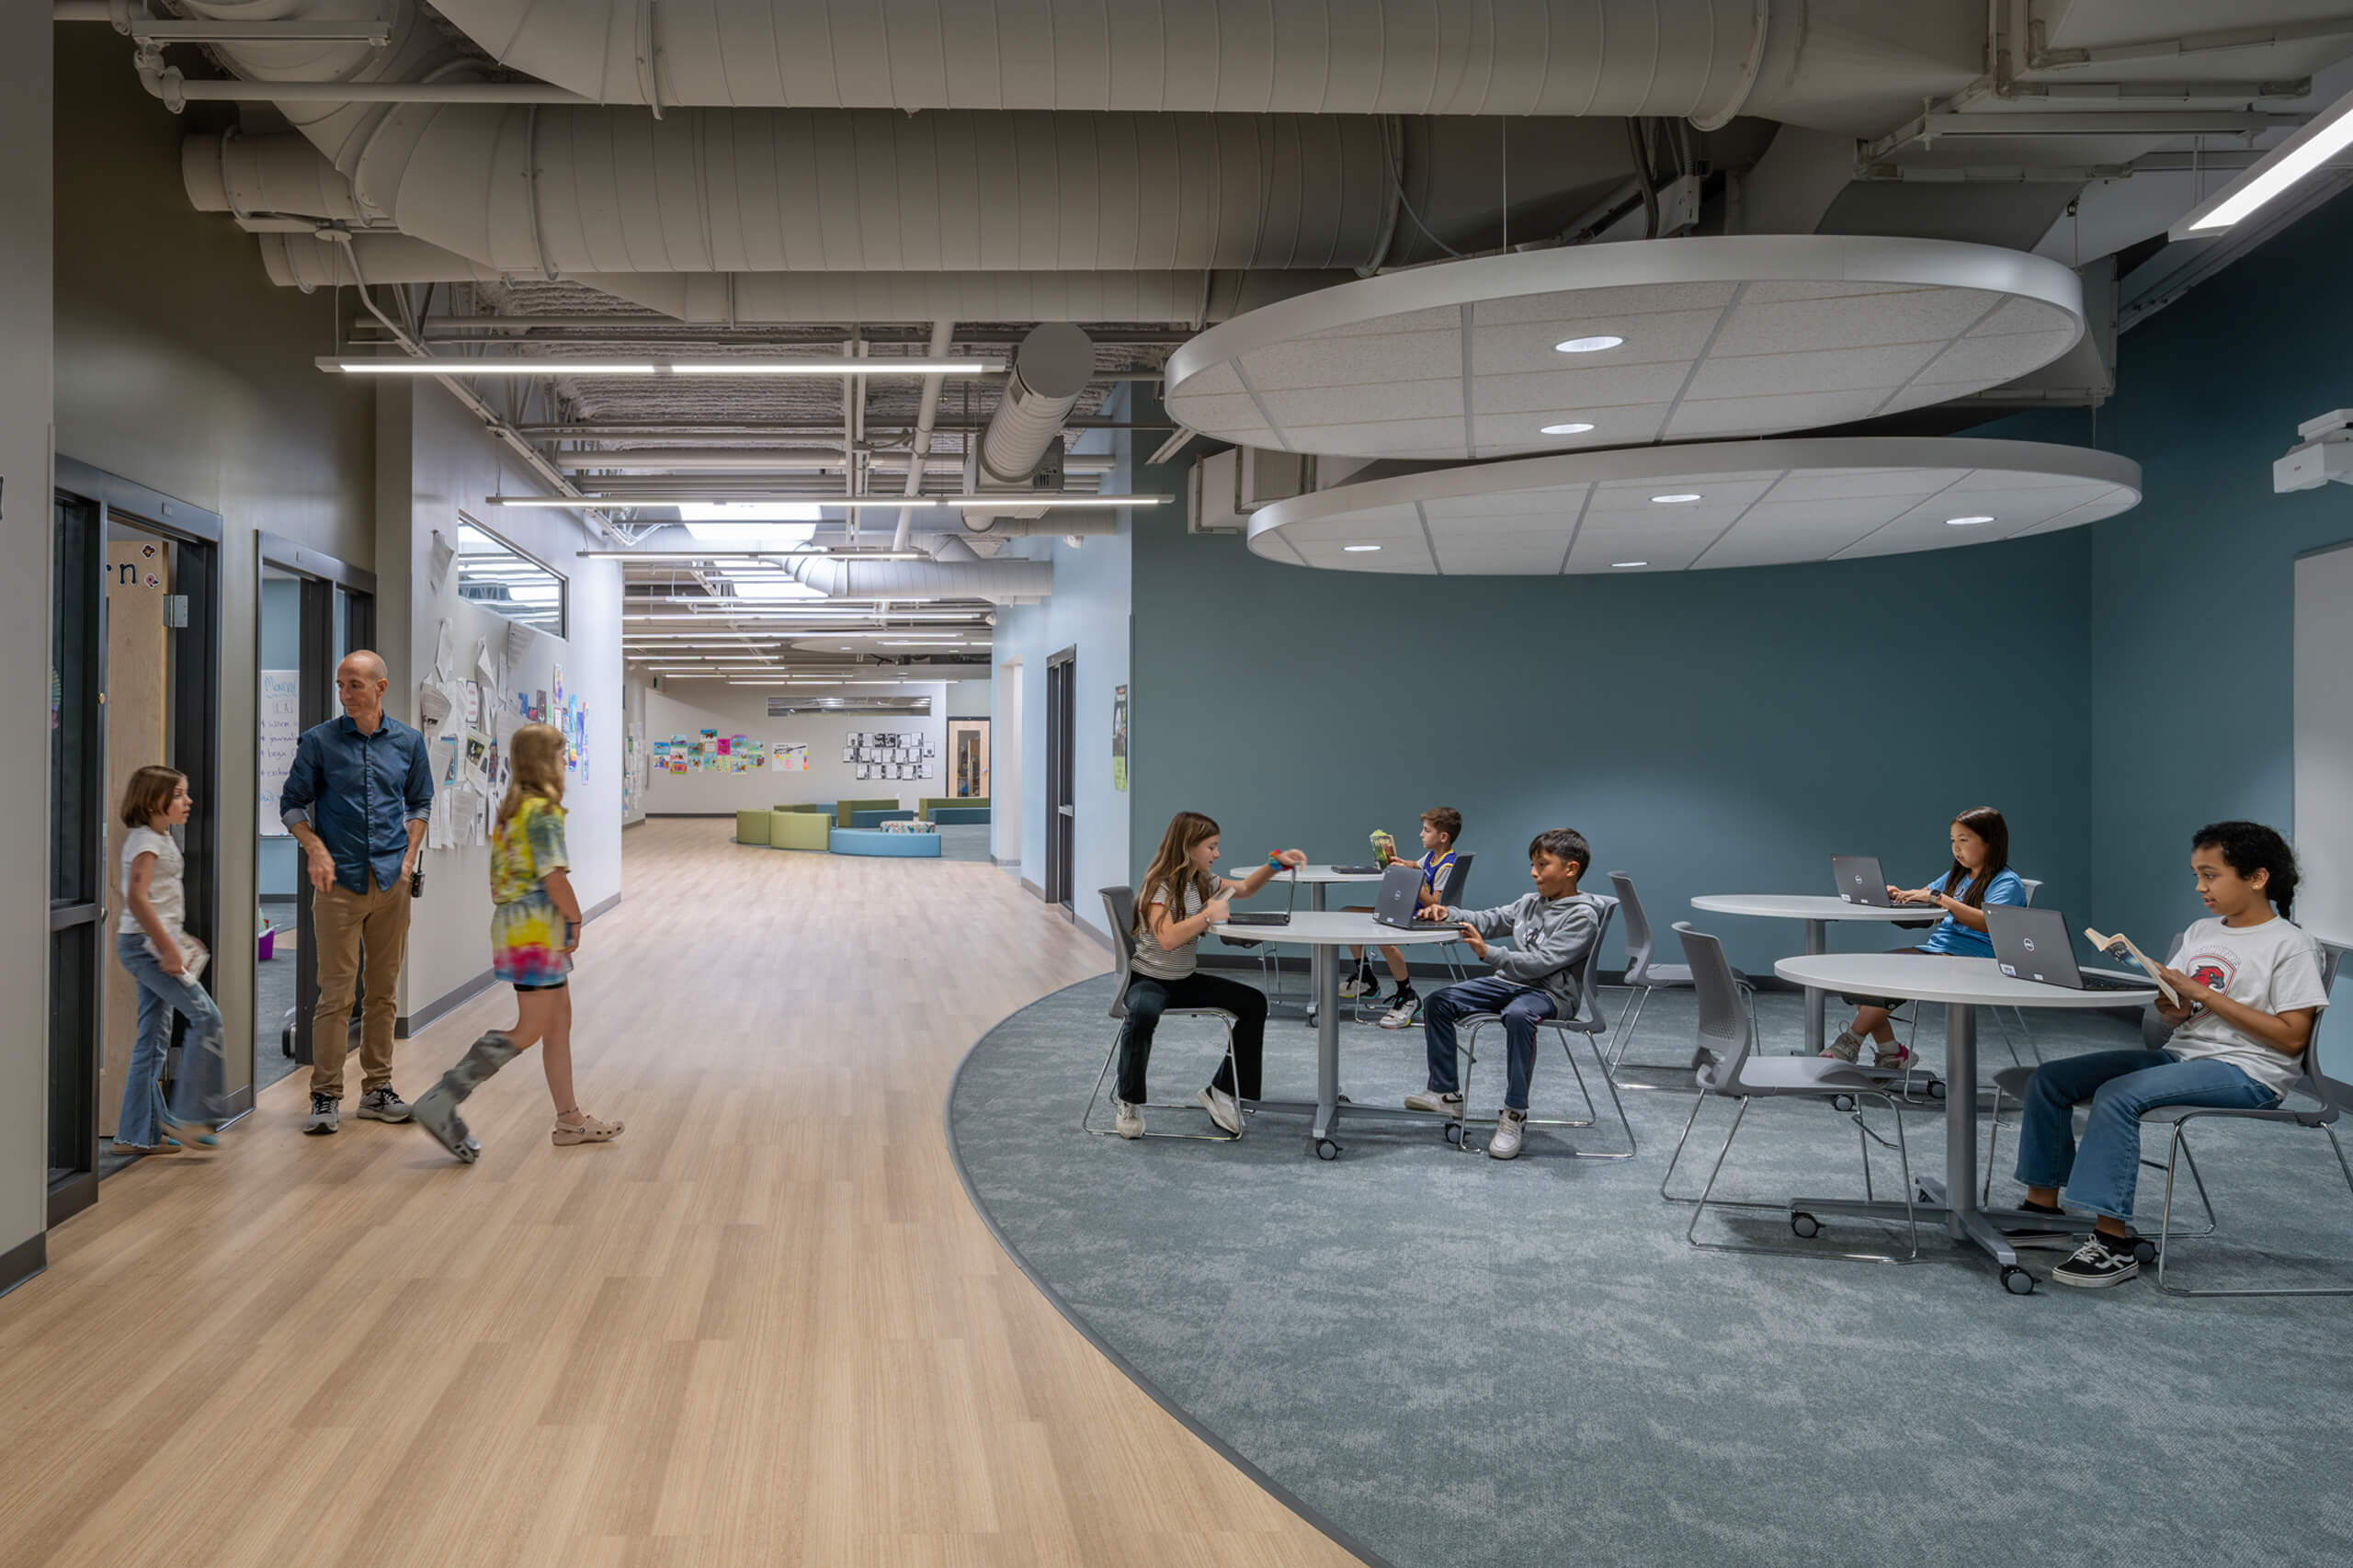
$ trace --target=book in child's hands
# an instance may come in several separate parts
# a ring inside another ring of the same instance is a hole
[[[2150,977],[2168,1002],[2178,1008],[2182,1004],[2177,993],[2160,974],[2160,966],[2152,960],[2125,935],[2104,936],[2087,926],[2084,935],[2097,949],[2113,957],[2138,964]]]
[[[184,932],[176,934],[176,942],[182,954],[184,968],[181,977],[191,984],[198,980],[210,960],[209,950],[201,941]],[[145,944],[151,954],[161,959],[153,937],[145,938]]]

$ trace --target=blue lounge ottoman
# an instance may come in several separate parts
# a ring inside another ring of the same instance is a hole
[[[940,858],[940,837],[935,833],[893,833],[881,830],[835,827],[830,832],[830,852],[838,855],[888,858]]]

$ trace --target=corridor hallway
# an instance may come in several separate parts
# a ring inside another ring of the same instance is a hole
[[[463,1167],[415,1129],[356,1120],[333,1138],[301,1137],[302,1073],[270,1087],[220,1155],[153,1158],[106,1184],[99,1205],[51,1233],[50,1270],[0,1302],[0,1566],[432,1565],[1034,1564],[1339,1564],[1354,1562],[1169,1418],[1061,1318],[995,1243],[961,1192],[942,1133],[942,1099],[965,1048],[1004,1014],[1108,965],[1101,950],[989,865],[779,853],[730,845],[726,822],[670,819],[626,833],[624,900],[586,929],[574,983],[581,1103],[630,1127],[612,1146],[553,1149],[537,1056],[518,1060],[467,1106],[485,1154]],[[399,1047],[396,1085],[413,1097],[483,1029],[512,1019],[502,986]],[[1040,1090],[1078,1103],[1093,1062]]]

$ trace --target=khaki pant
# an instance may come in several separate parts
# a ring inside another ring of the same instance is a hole
[[[365,943],[365,997],[360,1053],[363,1094],[390,1085],[399,979],[410,921],[412,901],[404,879],[389,889],[377,887],[370,873],[369,892],[355,893],[336,882],[313,896],[313,917],[319,994],[313,1019],[312,1093],[343,1097],[348,1020]]]

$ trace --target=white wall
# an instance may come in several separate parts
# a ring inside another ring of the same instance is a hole
[[[767,718],[767,697],[777,688],[730,686],[721,681],[671,678],[647,693],[648,746],[683,733],[692,738],[706,726],[729,738],[738,733],[770,744],[806,744],[811,747],[808,773],[779,773],[769,765],[746,772],[653,773],[647,796],[652,814],[714,814],[791,803],[895,798],[910,810],[923,798],[947,796],[945,731],[949,683],[919,684],[882,689],[901,695],[931,697],[932,713],[919,718],[883,714],[811,714]],[[839,756],[848,733],[877,731],[923,733],[939,754],[933,760],[936,776],[927,780],[858,780]]]
[[[9,997],[8,1022],[0,1038],[0,1261],[44,1233],[46,1223],[49,761],[46,682],[31,677],[49,664],[52,381],[51,25],[47,6],[0,6],[0,137],[12,154],[0,162],[0,508],[12,569],[0,576],[0,665],[14,676],[0,687],[0,730],[17,743],[0,750],[0,994]],[[14,1267],[0,1262],[0,1290],[39,1263],[28,1254],[17,1254]]]
[[[598,544],[574,513],[551,510],[483,507],[483,497],[494,494],[546,494],[531,473],[438,385],[404,383],[380,389],[377,469],[381,643],[393,679],[386,706],[404,722],[417,723],[417,685],[431,669],[439,621],[451,620],[454,665],[462,671],[477,637],[505,636],[506,619],[459,597],[454,568],[437,595],[429,586],[428,558],[436,528],[454,541],[460,510],[570,580],[569,637],[535,636],[522,664],[508,664],[507,690],[553,688],[554,669],[588,707],[587,776],[567,775],[566,833],[572,881],[583,908],[591,911],[620,894],[622,753],[620,573],[618,562],[578,559],[577,551]],[[479,981],[490,970],[487,844],[427,851],[426,893],[414,915],[403,989],[403,1016],[412,1017]]]

